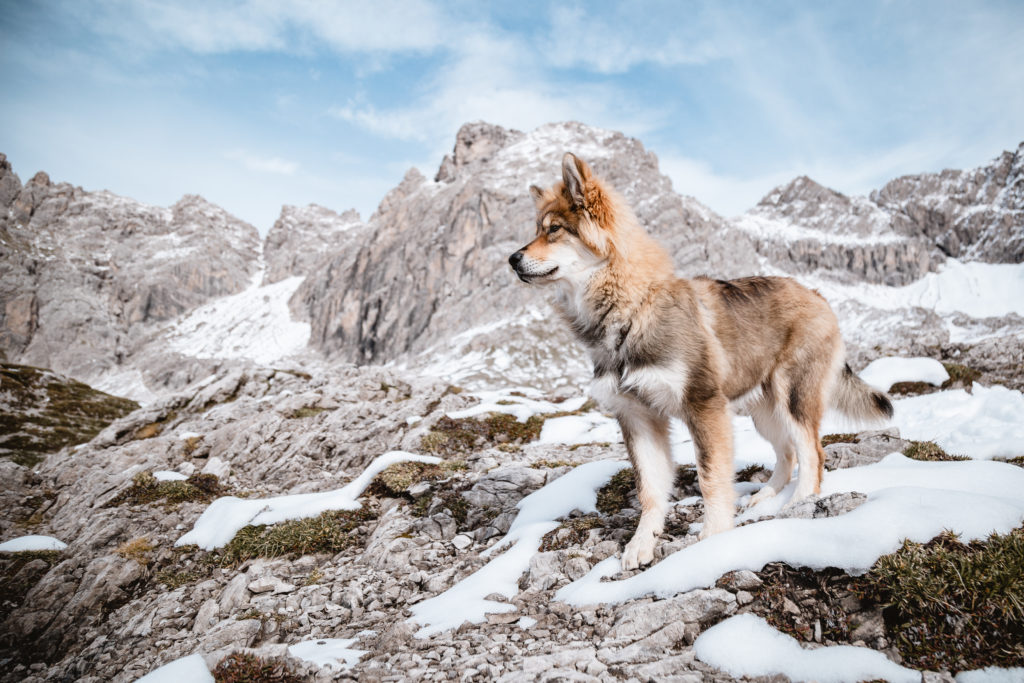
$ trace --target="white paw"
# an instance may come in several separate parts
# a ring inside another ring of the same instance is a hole
[[[622,570],[627,571],[635,569],[643,565],[649,564],[653,559],[656,540],[653,535],[645,534],[636,534],[626,546],[622,555]]]
[[[751,496],[747,508],[752,507],[762,502],[770,499],[776,496],[778,492],[770,485],[766,485]]]

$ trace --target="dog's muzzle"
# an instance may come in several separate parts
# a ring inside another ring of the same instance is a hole
[[[524,256],[523,252],[521,250],[513,253],[508,259],[511,266],[518,273],[519,268],[518,268]]]

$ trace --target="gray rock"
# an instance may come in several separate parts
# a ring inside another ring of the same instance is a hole
[[[780,519],[789,518],[802,518],[806,519],[832,517],[846,513],[858,507],[867,500],[867,496],[859,492],[845,492],[833,494],[824,498],[812,496],[794,504],[787,505],[775,516]]]

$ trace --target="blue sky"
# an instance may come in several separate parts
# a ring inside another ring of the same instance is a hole
[[[150,0],[4,2],[0,17],[0,144],[24,182],[38,170],[89,189],[106,189],[153,204],[169,205],[186,193],[199,193],[266,232],[284,204],[318,203],[340,211],[354,206],[366,218],[411,165],[432,176],[462,122],[482,119],[524,131],[549,121],[572,119],[625,132],[655,151],[678,191],[693,195],[724,215],[740,214],[775,186],[803,173],[846,193],[863,193],[900,174],[978,165],[1024,140],[1024,2],[729,2],[557,3],[251,1],[247,2],[158,2]]]

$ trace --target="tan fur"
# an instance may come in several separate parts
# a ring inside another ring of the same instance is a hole
[[[775,447],[778,463],[770,482],[755,496],[755,502],[776,495],[789,480],[794,463],[800,466],[794,501],[820,491],[824,458],[817,431],[828,404],[861,419],[892,415],[888,398],[864,385],[843,362],[844,351],[836,319],[825,299],[788,278],[756,277],[727,281],[676,278],[668,253],[640,227],[627,204],[593,174],[583,161],[568,153],[563,160],[563,179],[547,190],[530,188],[537,207],[537,236],[509,259],[515,271],[524,282],[555,285],[557,309],[589,351],[595,367],[591,393],[618,418],[637,477],[641,516],[637,531],[623,553],[623,567],[629,569],[651,561],[656,537],[662,531],[673,469],[667,438],[668,418],[680,418],[687,424],[696,448],[699,480],[706,507],[702,537],[732,528],[735,509],[730,402],[746,399],[757,430]]]

